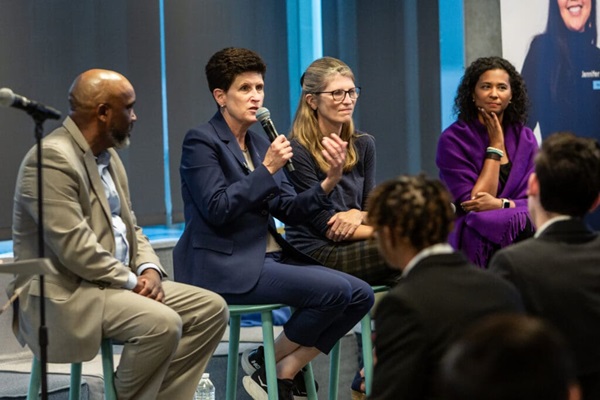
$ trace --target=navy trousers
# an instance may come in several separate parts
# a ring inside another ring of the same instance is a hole
[[[325,267],[316,265],[299,265],[289,260],[283,260],[280,253],[267,253],[261,275],[256,286],[249,292],[241,294],[221,294],[229,304],[258,304],[281,303],[294,307],[295,311],[283,327],[286,336],[292,341],[306,347],[315,347],[327,355],[341,337],[345,335],[372,307],[374,300],[374,294],[369,284],[351,275]]]

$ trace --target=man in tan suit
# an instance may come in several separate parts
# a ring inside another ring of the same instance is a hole
[[[148,241],[136,223],[131,206],[126,172],[114,148],[123,148],[129,144],[130,132],[136,117],[134,112],[135,94],[133,87],[125,77],[112,71],[94,69],[85,72],[75,79],[69,91],[70,113],[62,125],[43,140],[43,181],[45,253],[60,273],[46,276],[45,295],[49,343],[48,362],[77,362],[91,359],[96,356],[102,336],[125,342],[114,385],[119,399],[192,399],[196,385],[222,335],[228,320],[228,308],[219,295],[203,289],[165,280],[166,275]],[[20,260],[38,257],[38,249],[36,152],[33,148],[25,157],[18,175],[14,206],[13,233],[15,259]],[[39,325],[39,284],[37,276],[18,276],[9,288],[9,292],[21,291],[15,332],[22,344],[28,344],[39,357],[38,329]]]

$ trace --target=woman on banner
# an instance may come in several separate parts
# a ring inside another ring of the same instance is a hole
[[[527,125],[534,129],[538,123],[542,139],[555,132],[562,131],[570,131],[578,135],[600,139],[600,66],[600,50],[597,46],[596,0],[549,0],[549,8],[546,32],[535,37],[532,41],[522,69],[522,75],[526,83],[531,101],[531,107]],[[585,219],[596,230],[600,230],[600,210],[596,210]]]
[[[542,139],[555,132],[562,131],[570,131],[580,136],[600,138],[600,50],[597,46],[596,7],[596,0],[549,0],[549,8],[547,24],[545,32],[533,38],[523,65],[522,75],[526,83],[531,104],[527,125],[533,129],[539,124]]]

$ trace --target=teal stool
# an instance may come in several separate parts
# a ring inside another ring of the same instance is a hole
[[[340,350],[340,340],[335,345],[330,352],[330,369],[329,376],[330,376],[328,392],[329,392],[329,400],[337,400],[338,396],[339,376]]]
[[[283,304],[266,304],[262,305],[229,305],[230,321],[229,346],[227,367],[226,400],[236,400],[236,394],[238,373],[240,332],[241,316],[245,314],[259,312],[261,316],[265,363],[266,374],[269,400],[278,400],[278,395],[274,346],[274,341],[272,311],[287,306]],[[317,399],[312,366],[308,364],[304,375],[307,388],[308,399],[313,400]]]
[[[370,397],[373,378],[373,352],[371,321],[372,322],[371,314],[369,311],[361,320],[363,368],[364,370],[366,393]],[[340,342],[338,341],[330,353],[330,369],[329,400],[336,400],[338,396],[339,374],[340,350]],[[390,288],[384,285],[379,286],[372,286],[373,293],[387,292]]]
[[[372,322],[371,311],[361,319],[362,345],[363,365],[364,371],[366,392],[367,396],[370,396],[373,379],[373,348],[372,337],[371,320]],[[390,287],[384,285],[372,287],[374,293],[380,293],[389,291]]]
[[[116,393],[114,387],[114,374],[113,359],[112,344],[110,339],[103,339],[101,343],[101,347],[103,374],[105,397],[106,400],[117,400]],[[27,400],[38,399],[41,382],[41,365],[39,360],[34,356],[32,363],[29,387],[28,390]],[[81,363],[71,363],[71,370],[69,396],[69,400],[79,400],[80,396],[82,365]]]

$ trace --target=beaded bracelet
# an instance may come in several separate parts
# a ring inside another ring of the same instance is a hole
[[[485,157],[487,159],[492,159],[498,161],[502,160],[501,159],[501,156],[496,153],[488,152]]]
[[[487,147],[486,152],[488,154],[492,153],[495,154],[499,155],[502,158],[504,156],[504,152],[501,150],[497,148],[493,147]]]

